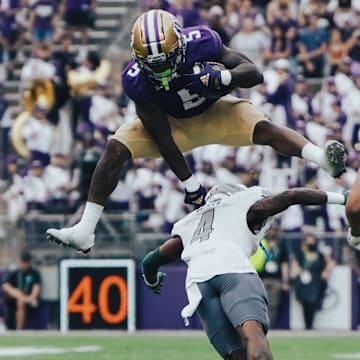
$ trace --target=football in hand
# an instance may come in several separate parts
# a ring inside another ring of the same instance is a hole
[[[226,68],[224,64],[218,62],[214,62],[211,61],[207,62],[213,69],[214,70],[219,71],[226,70]]]
[[[211,99],[217,99],[227,94],[230,90],[230,89],[222,85],[220,71],[227,69],[223,64],[216,62],[212,62],[210,61],[205,63],[198,63],[193,66],[193,74],[198,77],[198,83],[195,87],[195,92],[206,98]],[[194,92],[194,87],[192,89]],[[208,69],[211,68],[212,70]],[[214,73],[211,72],[214,71]]]
[[[213,70],[218,71],[226,70],[226,68],[224,64],[217,62],[212,61],[208,61],[207,64],[210,65]],[[195,64],[193,68],[193,73],[195,74],[199,74],[203,69],[201,64]]]

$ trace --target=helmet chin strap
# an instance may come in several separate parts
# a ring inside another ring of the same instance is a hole
[[[160,73],[154,73],[155,77],[160,80],[161,80],[162,86],[164,87],[165,91],[169,91],[170,89],[168,77],[172,75],[172,73],[171,68]]]

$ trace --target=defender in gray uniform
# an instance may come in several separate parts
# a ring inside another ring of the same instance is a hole
[[[296,204],[305,205],[315,205],[327,203],[345,204],[347,195],[342,193],[333,193],[305,188],[296,188],[274,195],[260,187],[247,188],[242,185],[235,186],[223,184],[215,186],[208,192],[205,205],[187,215],[175,224],[172,231],[172,237],[155,250],[149,252],[142,261],[142,267],[144,280],[149,289],[158,294],[162,287],[165,274],[158,270],[160,266],[174,261],[180,258],[186,262],[187,266],[186,288],[189,304],[183,308],[181,314],[187,325],[191,316],[197,310],[207,335],[211,343],[224,360],[262,359],[267,360],[273,358],[266,336],[269,326],[267,306],[267,296],[263,285],[250,261],[251,256],[259,246],[273,220],[273,216]]]

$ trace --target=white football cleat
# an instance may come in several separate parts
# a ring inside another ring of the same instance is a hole
[[[75,224],[75,226],[68,228],[57,229],[51,228],[46,231],[46,236],[48,240],[64,246],[73,248],[85,254],[89,252],[94,245],[94,241],[95,235],[87,232],[79,228]]]
[[[331,176],[335,178],[339,178],[346,170],[345,157],[346,159],[344,145],[337,141],[333,140],[329,140],[325,145],[325,150],[324,148],[326,165],[324,166],[324,170],[326,170]]]

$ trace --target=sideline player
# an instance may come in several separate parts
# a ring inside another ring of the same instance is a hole
[[[189,303],[181,312],[186,324],[188,318],[197,310],[204,328],[211,343],[220,355],[226,360],[259,359],[267,360],[273,358],[266,336],[269,326],[266,291],[249,258],[256,250],[271,224],[275,215],[296,204],[305,205],[315,205],[328,203],[345,204],[346,198],[343,193],[333,193],[307,188],[294,188],[275,195],[258,186],[249,188],[239,185],[220,184],[213,187],[206,196],[206,204],[186,216],[175,224],[172,231],[172,237],[155,250],[149,252],[142,260],[143,277],[150,290],[159,294],[166,274],[158,271],[160,266],[175,261],[180,258],[187,263],[186,291]]]
[[[191,173],[182,153],[206,144],[222,144],[232,146],[245,146],[253,144],[269,145],[278,152],[288,156],[296,156],[315,163],[330,173],[334,177],[339,177],[345,170],[345,149],[339,142],[329,141],[324,149],[317,147],[295,131],[271,123],[262,112],[255,108],[249,101],[228,95],[235,88],[249,88],[261,83],[264,77],[253,62],[244,55],[223,45],[217,33],[204,26],[199,26],[182,29],[174,16],[164,10],[151,10],[139,16],[132,29],[131,45],[133,58],[125,68],[122,77],[122,84],[129,97],[135,102],[138,118],[128,124],[121,126],[111,138],[103,155],[99,161],[92,178],[88,199],[80,222],[70,228],[50,229],[46,233],[49,240],[86,252],[94,245],[94,231],[102,213],[105,202],[118,183],[121,169],[124,162],[132,158],[154,158],[162,156],[185,187],[185,203],[199,206],[203,204],[206,191]],[[218,62],[225,66],[227,70],[216,70],[207,62]]]

